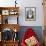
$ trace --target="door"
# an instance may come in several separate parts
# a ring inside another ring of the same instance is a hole
[[[44,26],[46,26],[46,0],[43,0],[43,4],[44,12]]]
[[[46,46],[46,0],[43,0],[43,4],[44,12],[44,38],[45,46]]]

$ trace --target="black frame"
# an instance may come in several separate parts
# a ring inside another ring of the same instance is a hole
[[[28,21],[36,21],[36,7],[25,7],[25,20]],[[30,16],[32,14],[32,18],[29,17],[29,9],[30,11]],[[34,10],[34,11],[33,12],[33,10]],[[31,12],[32,12],[33,13],[31,13]]]

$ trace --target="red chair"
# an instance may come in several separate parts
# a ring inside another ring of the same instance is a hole
[[[27,43],[26,45],[25,40],[33,36],[37,39],[37,36],[35,32],[34,32],[32,28],[28,28],[26,32],[25,33],[24,37],[22,39],[21,46],[27,46]],[[40,42],[37,40],[38,41],[36,45],[34,46],[41,46]]]

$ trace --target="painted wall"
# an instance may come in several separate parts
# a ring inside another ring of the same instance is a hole
[[[42,2],[44,1],[40,0],[20,0],[22,1],[18,0],[17,1],[18,4],[16,5],[20,7],[19,12],[19,16],[20,14],[19,19],[19,24],[22,26],[43,26],[44,22],[43,24],[43,9]],[[36,7],[36,21],[25,21],[25,7]],[[6,6],[5,7],[9,6],[8,7],[12,6],[16,6],[15,5],[14,1],[16,0],[0,0],[0,6],[2,7]],[[12,17],[11,16],[11,18],[12,18]],[[10,20],[10,19],[9,18],[9,20]]]
[[[19,22],[20,26],[32,26],[34,27],[30,27],[34,29],[38,36],[41,42],[43,41],[42,37],[43,39],[43,33],[42,35],[43,32],[42,27],[40,27],[38,26],[43,26],[44,22],[43,24],[43,17],[44,19],[43,13],[43,9],[42,2],[44,1],[40,0],[17,0],[17,4],[18,2],[17,7],[18,5],[20,9],[19,10],[19,16],[20,14],[19,18]],[[36,21],[25,21],[25,7],[36,7]],[[15,5],[14,1],[16,0],[0,0],[0,7],[4,7],[5,6],[6,7],[15,6]],[[20,34],[20,41],[21,39],[23,34],[26,30],[28,27],[21,27],[20,32],[19,36]],[[10,17],[12,16],[8,17],[10,21],[8,22],[10,23],[12,17]],[[17,20],[15,18],[15,16],[13,20]],[[11,21],[14,22],[15,24],[15,21]]]
[[[41,43],[43,43],[43,36],[44,38],[42,31],[43,33],[42,26],[21,26],[19,33],[19,34],[20,43],[24,35],[28,28],[32,28],[35,33],[36,33],[38,38]]]

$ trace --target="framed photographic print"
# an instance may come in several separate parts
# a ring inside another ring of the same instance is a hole
[[[2,15],[9,15],[9,10],[2,10]]]
[[[35,21],[36,19],[36,8],[34,7],[26,7],[25,10],[25,19],[28,21]]]

